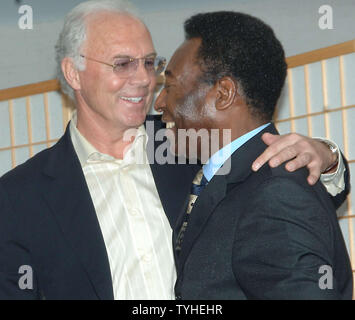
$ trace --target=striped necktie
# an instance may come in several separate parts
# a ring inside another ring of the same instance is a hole
[[[204,175],[203,174],[203,170],[201,169],[196,175],[192,183],[188,206],[187,207],[184,219],[184,222],[183,222],[177,237],[175,249],[178,254],[180,252],[183,239],[187,226],[190,214],[195,203],[198,197],[208,182]]]

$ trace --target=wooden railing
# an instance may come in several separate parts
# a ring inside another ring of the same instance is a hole
[[[296,55],[288,57],[286,60],[287,62],[288,68],[293,68],[295,67],[312,63],[319,61],[328,59],[339,56],[355,52],[355,40],[351,40],[346,42],[327,47]]]
[[[36,83],[5,89],[0,90],[0,101],[2,101],[19,98],[47,92],[56,91],[60,91],[60,85],[58,79],[49,80]],[[157,79],[157,84],[160,85],[164,83],[164,78],[161,74]]]

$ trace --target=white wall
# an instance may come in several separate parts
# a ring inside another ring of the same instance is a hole
[[[350,40],[355,38],[355,0],[227,0],[131,0],[138,9],[152,33],[156,48],[159,54],[170,58],[174,50],[183,39],[183,21],[194,13],[205,11],[222,10],[232,10],[245,12],[261,18],[272,26],[285,47],[286,55],[288,56]],[[31,5],[33,9],[34,30],[21,30],[18,26],[18,7],[13,0],[2,0],[0,6],[0,89],[51,79],[55,78],[54,46],[65,15],[71,8],[83,0],[22,0],[21,3]],[[318,21],[321,16],[318,12],[319,6],[329,4],[333,9],[334,30],[321,30],[318,25]]]

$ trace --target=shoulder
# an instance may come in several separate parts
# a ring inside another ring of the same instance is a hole
[[[258,181],[254,196],[251,202],[267,201],[269,205],[279,205],[283,204],[286,206],[292,206],[292,203],[296,203],[298,207],[303,207],[305,204],[310,205],[311,203],[315,205],[321,205],[318,197],[325,197],[329,198],[325,190],[319,181],[313,187],[307,183],[308,171],[306,168],[302,168],[293,172],[290,172],[286,170],[284,165],[274,168],[272,168],[267,165],[262,168],[260,172],[256,173],[257,177],[255,177]]]
[[[274,222],[278,220],[280,225],[289,224],[290,223],[313,225],[329,226],[329,222],[336,218],[336,212],[331,200],[322,184],[318,182],[313,186],[309,185],[307,181],[308,171],[305,167],[294,172],[288,172],[284,166],[273,168],[266,165],[257,172],[252,174],[249,178],[249,182],[246,186],[253,186],[250,190],[251,193],[246,204],[246,210],[241,216],[241,220],[256,221],[265,221],[265,219]]]
[[[291,191],[297,194],[302,193],[300,194],[306,193],[314,195],[316,190],[321,192],[322,186],[310,186],[307,181],[308,171],[306,168],[302,168],[293,172],[290,172],[286,170],[284,165],[272,169],[268,164],[266,164],[256,172],[252,172],[251,168],[249,173],[234,192],[240,192],[252,194],[252,196],[248,200],[249,207],[254,202],[261,199],[263,196],[267,197],[272,194],[277,197],[283,195],[288,195],[292,196]],[[276,190],[277,190],[277,194],[273,194]]]
[[[10,189],[14,187],[21,189],[20,188],[26,185],[35,183],[37,176],[41,173],[43,168],[48,161],[52,154],[54,154],[59,151],[59,153],[63,142],[61,138],[56,144],[51,147],[41,151],[29,159],[25,162],[17,166],[3,175],[0,179],[0,184],[6,189]]]
[[[298,170],[294,172],[288,172],[284,167],[274,168],[267,167],[260,174],[258,183],[252,193],[248,198],[245,211],[241,214],[238,225],[238,229],[240,234],[247,230],[244,234],[246,238],[250,230],[254,230],[259,234],[270,235],[267,241],[270,242],[274,240],[278,241],[282,239],[285,241],[307,241],[317,236],[329,245],[331,245],[329,237],[337,228],[336,211],[329,197],[320,182],[311,187],[307,182],[308,171],[305,169]]]
[[[287,181],[299,184],[307,189],[311,186],[308,185],[307,178],[309,173],[308,169],[304,167],[297,170],[293,172],[289,172],[285,167],[285,163],[277,167],[273,168],[266,164],[258,171],[260,182],[267,181],[270,183],[274,180],[278,180],[283,179],[286,183]]]

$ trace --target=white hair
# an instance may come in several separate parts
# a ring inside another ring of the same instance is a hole
[[[93,14],[104,11],[127,14],[138,18],[131,4],[130,4],[125,0],[93,0],[81,3],[72,9],[65,18],[64,24],[55,47],[57,68],[57,77],[60,83],[62,91],[72,99],[74,100],[74,92],[70,85],[67,82],[63,74],[61,67],[62,60],[66,57],[72,58],[75,66],[79,70],[84,70],[85,68],[84,60],[80,56],[80,50],[86,38],[86,17]]]

